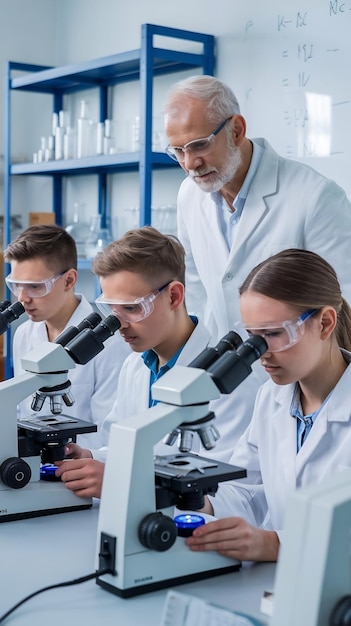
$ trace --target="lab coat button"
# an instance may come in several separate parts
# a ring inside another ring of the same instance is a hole
[[[229,282],[229,281],[233,280],[234,277],[232,273],[227,273],[226,275],[225,273],[224,280],[225,282]]]

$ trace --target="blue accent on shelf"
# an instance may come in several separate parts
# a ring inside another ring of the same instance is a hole
[[[164,153],[152,152],[152,101],[154,77],[187,70],[201,68],[204,74],[214,75],[214,36],[190,31],[143,23],[141,27],[141,48],[89,61],[58,67],[52,67],[8,61],[5,72],[5,144],[4,167],[4,246],[10,242],[11,188],[11,176],[49,176],[53,179],[52,204],[57,223],[62,225],[62,181],[65,176],[96,174],[98,187],[98,210],[105,220],[108,215],[107,176],[114,173],[139,170],[140,190],[140,225],[151,224],[152,170],[180,167]],[[57,112],[62,108],[64,95],[96,87],[99,91],[99,118],[101,122],[107,118],[109,88],[115,85],[140,79],[141,102],[140,119],[140,152],[109,155],[80,159],[64,160],[36,163],[21,163],[11,164],[11,92],[17,91],[51,94],[53,101],[53,111]],[[199,43],[203,51],[197,53],[166,49],[154,46],[154,35]],[[5,378],[12,376],[11,353],[11,333],[7,331],[6,344]]]

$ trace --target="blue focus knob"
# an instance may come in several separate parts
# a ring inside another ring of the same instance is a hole
[[[192,535],[194,529],[205,524],[205,520],[202,516],[195,514],[182,514],[175,517],[174,520],[178,530],[178,536],[184,537],[188,537]]]

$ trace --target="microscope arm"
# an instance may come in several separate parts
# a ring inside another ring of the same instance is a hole
[[[185,367],[176,365],[152,385],[152,397],[159,403],[124,422],[111,424],[109,443],[100,504],[96,561],[96,569],[101,569],[100,555],[106,541],[116,545],[113,566],[114,574],[105,574],[97,579],[97,583],[110,591],[126,597],[144,592],[148,589],[167,586],[167,581],[180,581],[207,576],[237,568],[239,563],[215,553],[190,554],[183,537],[177,537],[173,520],[174,502],[162,493],[162,501],[156,502],[155,482],[159,477],[161,482],[156,485],[175,494],[205,493],[204,489],[216,487],[219,482],[245,476],[245,471],[230,465],[213,463],[208,473],[201,464],[193,472],[193,460],[181,455],[172,458],[164,457],[160,468],[155,473],[154,454],[154,445],[171,431],[206,423],[214,417],[209,408],[209,402],[220,397],[220,392],[229,393],[245,379],[251,371],[250,365],[268,348],[262,337],[251,338],[236,350],[230,351],[224,368],[217,366],[226,354],[220,355],[219,360],[211,363],[208,371],[191,366]],[[163,460],[167,465],[167,479],[165,475]],[[196,457],[201,463],[209,460]]]
[[[56,395],[63,390],[67,390],[69,371],[78,364],[84,365],[104,348],[104,341],[117,331],[121,324],[115,316],[111,316],[100,322],[97,328],[86,328],[86,319],[75,329],[61,338],[62,343],[42,342],[20,360],[25,373],[0,383],[0,397],[4,408],[1,423],[0,454],[0,489],[1,495],[0,522],[24,516],[28,517],[91,507],[91,499],[78,497],[61,483],[43,480],[40,471],[42,464],[54,462],[63,458],[65,445],[70,438],[82,432],[92,432],[97,429],[95,425],[79,419],[63,416],[59,420],[55,415],[41,419],[32,416],[21,420],[17,420],[17,407],[20,402],[38,390],[43,394]]]
[[[0,396],[3,409],[1,437],[1,457],[0,462],[4,459],[18,456],[17,415],[17,405],[40,387],[51,387],[65,382],[68,377],[68,370],[75,367],[74,361],[61,345],[43,342],[22,359],[22,366],[26,371],[25,373],[0,383]]]
[[[155,406],[141,413],[125,425],[112,423],[110,435],[106,467],[100,506],[108,507],[108,518],[113,520],[114,529],[112,534],[116,535],[125,547],[126,553],[130,554],[141,549],[137,533],[126,533],[126,529],[137,528],[140,522],[150,511],[156,510],[155,489],[155,471],[153,449],[156,442],[167,432],[182,422],[190,422],[203,416],[204,407],[177,407],[160,403]]]
[[[162,395],[161,388],[166,388],[166,395],[179,405],[160,403],[130,418],[126,424],[113,424],[111,428],[106,467],[101,502],[102,507],[108,506],[108,517],[118,525],[118,530],[113,532],[124,542],[127,553],[140,549],[137,533],[125,534],[127,528],[136,528],[143,517],[156,508],[155,499],[155,473],[153,447],[166,434],[182,423],[195,421],[204,417],[208,412],[208,402],[219,397],[219,391],[209,375],[203,370],[175,365],[169,372],[159,380],[158,396]],[[188,406],[179,406],[183,402]]]

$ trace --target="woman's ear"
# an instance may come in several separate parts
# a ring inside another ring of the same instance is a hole
[[[336,326],[337,322],[337,313],[333,307],[323,307],[321,312],[320,325],[320,335],[321,339],[325,340],[329,338],[333,332]]]
[[[185,292],[184,286],[181,282],[177,281],[173,281],[169,287],[169,294],[170,302],[172,310],[175,310],[184,303],[184,290]]]

